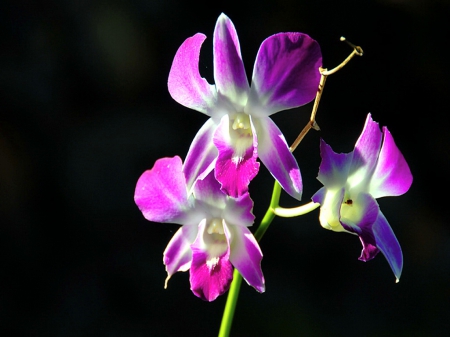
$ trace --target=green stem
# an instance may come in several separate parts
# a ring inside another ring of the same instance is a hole
[[[242,284],[242,277],[235,268],[233,275],[233,280],[230,287],[223,315],[218,337],[228,337],[230,332],[233,319],[238,298],[241,282]],[[281,191],[281,187],[279,183],[275,181],[270,205],[257,230],[254,235],[257,241],[260,241],[262,237],[275,217],[274,209],[275,209],[279,206],[279,202]]]
[[[225,306],[221,324],[219,332],[219,337],[228,337],[230,332],[235,310],[238,298],[241,282],[242,284],[242,277],[236,268],[234,269],[233,278],[229,291],[226,304]]]
[[[281,187],[277,180],[275,181],[271,200],[270,205],[267,211],[254,235],[254,236],[258,242],[262,239],[262,237],[275,217],[274,209],[278,207],[279,206],[279,202],[281,191]]]

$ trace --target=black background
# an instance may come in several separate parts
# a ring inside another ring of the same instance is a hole
[[[239,35],[244,62],[249,78],[259,45],[267,37],[282,30],[306,32],[320,43],[325,68],[333,68],[352,51],[338,39],[342,35],[364,48],[365,56],[353,59],[342,71],[328,78],[317,119],[322,131],[310,133],[296,151],[304,182],[304,203],[322,185],[315,179],[320,161],[318,142],[321,136],[338,152],[351,152],[369,111],[380,125],[387,125],[410,166],[415,180],[409,192],[401,197],[379,199],[379,203],[403,247],[404,269],[399,285],[382,255],[367,263],[357,261],[362,246],[355,236],[323,230],[318,223],[318,211],[296,219],[276,219],[261,242],[266,289],[263,295],[243,283],[232,332],[236,336],[446,336],[450,329],[450,239],[448,223],[449,153],[448,128],[448,82],[449,2],[444,0],[314,1],[196,2],[174,1],[52,1],[43,2],[5,1],[0,6],[0,333],[5,336],[216,336],[226,298],[226,294],[210,304],[195,297],[189,289],[188,273],[177,273],[164,291],[165,272],[161,255],[178,226],[146,222],[133,202],[134,187],[139,175],[161,157],[179,155],[184,158],[192,139],[207,117],[176,103],[167,92],[167,78],[175,52],[185,39],[200,31],[209,36],[202,49],[200,70],[212,82],[212,34],[217,17],[224,11],[234,23]],[[311,104],[297,109],[281,112],[273,116],[290,144],[309,118]],[[264,166],[250,187],[258,223],[268,205],[273,182]],[[294,206],[293,200],[283,194],[282,206]]]

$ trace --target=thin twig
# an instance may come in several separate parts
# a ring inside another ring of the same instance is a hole
[[[320,130],[320,129],[315,119],[318,108],[319,103],[324,89],[326,78],[330,75],[335,73],[344,67],[355,55],[359,56],[363,56],[363,51],[361,47],[353,44],[345,39],[345,37],[341,37],[340,40],[345,42],[354,49],[353,50],[352,53],[341,63],[336,67],[330,70],[320,67],[319,70],[321,76],[313,107],[310,119],[307,124],[303,129],[290,147],[290,151],[293,152],[298,146],[303,139],[310,130],[311,129]]]

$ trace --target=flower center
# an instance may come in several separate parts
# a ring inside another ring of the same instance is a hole
[[[234,153],[232,159],[233,163],[238,164],[244,159],[247,150],[253,146],[253,136],[250,119],[248,114],[243,113],[239,113],[235,115],[230,117],[230,121],[231,127],[229,131],[230,135],[231,144],[234,150]]]
[[[240,132],[243,132],[245,130],[251,134],[251,129],[249,116],[248,115],[243,113],[238,113],[240,114],[235,115],[233,119],[232,118],[233,123],[232,126],[233,130],[240,130]]]
[[[206,249],[208,253],[208,258],[206,262],[207,265],[210,270],[213,270],[220,260],[220,256],[227,250],[227,242],[226,237],[224,233],[223,223],[223,219],[217,218],[211,218],[207,223],[206,228],[206,232],[204,238],[206,245]]]
[[[215,234],[224,235],[224,231],[222,221],[223,220],[218,218],[215,218],[211,219],[207,225],[207,226],[206,230],[208,234]]]

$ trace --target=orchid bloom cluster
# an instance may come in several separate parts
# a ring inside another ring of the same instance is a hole
[[[257,241],[248,227],[255,221],[252,213],[253,203],[247,187],[259,170],[258,157],[282,188],[295,199],[300,200],[302,195],[302,180],[299,167],[282,133],[269,116],[274,113],[306,104],[315,99],[322,76],[322,58],[319,44],[304,33],[281,33],[270,36],[262,42],[257,54],[250,85],[246,76],[238,38],[234,25],[224,13],[217,20],[213,39],[214,85],[209,84],[201,75],[198,68],[200,49],[206,37],[199,33],[185,40],[176,53],[169,75],[168,88],[172,98],[182,105],[206,114],[209,118],[194,138],[184,162],[178,157],[158,159],[152,169],[144,172],[137,182],[134,199],[147,221],[181,224],[164,252],[163,260],[168,275],[165,286],[175,272],[189,270],[191,289],[196,296],[210,302],[228,290],[233,279],[233,267],[257,291],[264,292],[265,286],[261,265],[262,253]],[[380,129],[369,113],[366,123],[353,151],[347,154],[336,154],[322,139],[320,149],[322,158],[318,178],[324,186],[312,197],[312,210],[320,206],[320,223],[324,228],[358,235],[364,246],[359,260],[368,261],[380,251],[384,254],[398,281],[402,268],[402,254],[400,246],[388,222],[381,212],[375,198],[405,194],[412,182],[412,176],[408,166],[387,128]],[[302,211],[280,209],[274,211],[276,215],[297,216]]]

